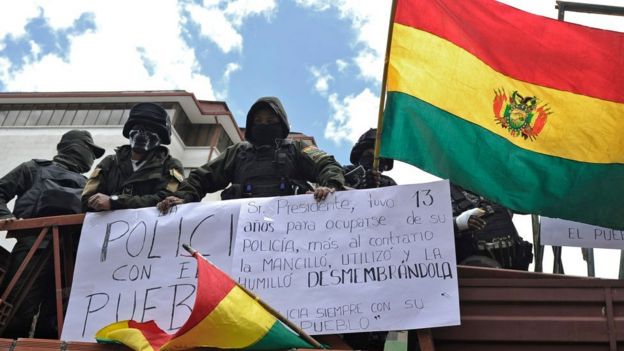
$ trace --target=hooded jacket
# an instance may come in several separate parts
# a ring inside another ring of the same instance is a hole
[[[241,179],[245,179],[247,170],[260,168],[268,170],[266,177],[287,179],[289,182],[299,184],[307,181],[338,189],[344,189],[344,179],[341,168],[333,157],[313,146],[307,145],[302,142],[290,140],[285,139],[290,131],[287,115],[279,99],[272,97],[265,97],[257,100],[251,107],[247,115],[245,135],[247,140],[231,146],[215,159],[192,171],[189,176],[180,186],[176,195],[188,202],[199,202],[206,194],[225,189],[232,182],[230,189],[242,188],[242,192],[234,189],[232,198],[245,197],[289,195],[293,193],[266,190],[258,195],[244,188],[249,184],[241,184]],[[278,140],[275,147],[256,145],[253,133],[253,124],[256,110],[263,107],[268,107],[274,111],[279,118],[282,126],[282,136],[285,140]],[[279,163],[283,158],[288,166],[279,169]]]
[[[257,110],[263,107],[267,107],[273,111],[277,115],[280,120],[282,127],[282,134],[281,138],[286,139],[290,132],[290,127],[288,122],[288,118],[284,108],[279,99],[275,97],[262,97],[255,102],[251,107],[247,115],[246,120],[245,137],[249,142],[254,143],[255,141],[252,130],[255,114]]]

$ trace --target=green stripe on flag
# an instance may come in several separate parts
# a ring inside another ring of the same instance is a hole
[[[537,153],[520,148],[487,130],[412,96],[398,92],[389,92],[384,118],[381,151],[381,156],[401,160],[474,191],[515,211],[568,219],[618,229],[624,229],[624,211],[622,205],[624,182],[624,164],[606,164],[584,163]],[[601,202],[600,211],[593,204],[597,202]]]
[[[281,322],[278,319],[263,338],[246,349],[249,350],[270,350],[294,348],[303,348],[312,349],[314,347],[301,338]]]

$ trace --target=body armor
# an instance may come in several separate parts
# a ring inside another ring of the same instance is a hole
[[[54,215],[81,213],[81,207],[80,198],[82,190],[86,182],[86,178],[78,173],[70,171],[62,166],[51,161],[43,160],[34,160],[38,166],[37,171],[33,180],[33,186],[29,189],[17,199],[13,212],[16,217],[21,218],[30,218]]]
[[[246,141],[236,156],[234,175],[231,186],[222,193],[222,199],[280,196],[300,194],[311,189],[303,177],[299,176],[296,166],[297,151],[290,140],[282,140],[279,147],[263,146],[254,146]]]

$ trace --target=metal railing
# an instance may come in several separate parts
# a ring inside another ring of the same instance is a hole
[[[4,291],[0,291],[0,335],[21,305],[27,292],[39,276],[45,265],[50,261],[46,258],[52,257],[54,266],[55,298],[58,332],[59,339],[62,331],[64,310],[63,290],[71,287],[74,265],[74,247],[77,243],[72,242],[69,236],[60,237],[62,227],[82,225],[85,214],[69,215],[20,220],[0,223],[0,230],[8,230],[15,238],[24,235],[25,230],[41,229],[34,243],[12,277],[6,276],[5,279],[10,279]],[[41,245],[47,235],[52,237],[52,248],[46,248],[43,254],[45,259],[33,262],[33,258],[37,250],[41,249]],[[36,266],[25,275],[26,269],[30,264]],[[19,279],[23,279],[23,284],[17,285]],[[18,291],[14,291],[16,287],[19,287]],[[32,235],[30,231],[26,234]]]

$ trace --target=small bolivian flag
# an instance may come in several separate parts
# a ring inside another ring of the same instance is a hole
[[[299,348],[314,348],[274,316],[244,291],[227,275],[196,253],[198,268],[198,288],[194,307],[187,322],[173,335],[168,334],[159,328],[154,321],[142,323],[131,321],[122,321],[108,325],[96,333],[96,341],[103,343],[121,343],[137,351],[180,350],[202,347],[229,349],[268,350]]]
[[[624,228],[624,66],[624,34],[581,26],[530,14],[493,0],[397,0],[397,7],[394,19],[387,82],[387,101],[383,121],[381,156],[401,160],[462,186],[518,212],[539,214],[620,229]]]

